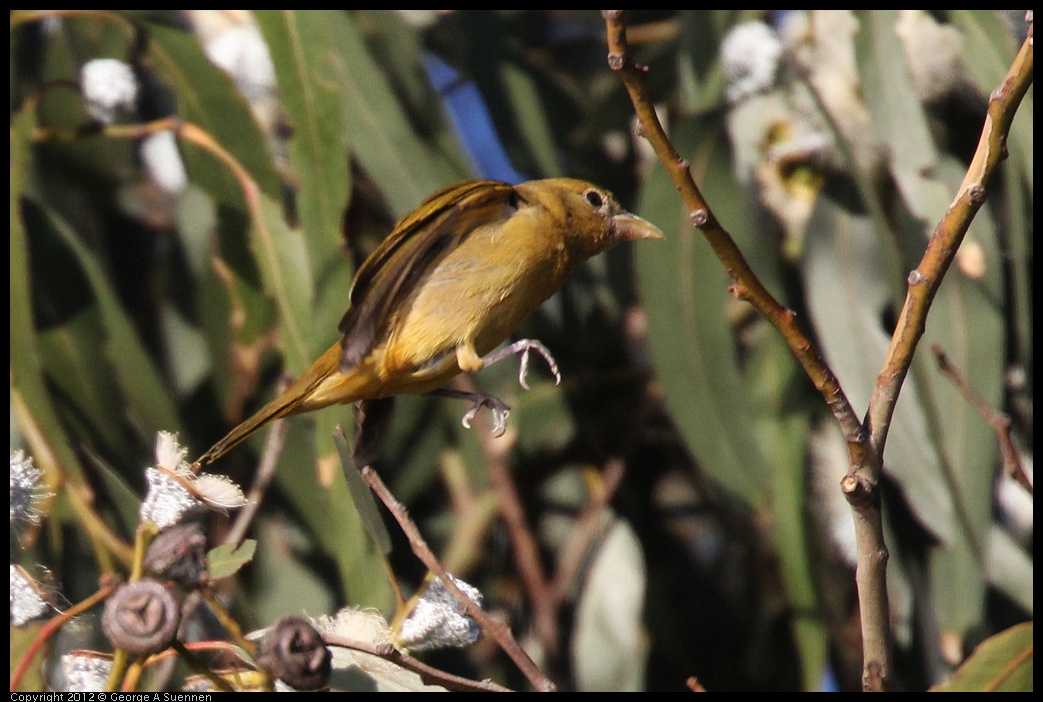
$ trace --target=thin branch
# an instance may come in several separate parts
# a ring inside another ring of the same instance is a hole
[[[1026,38],[1001,85],[990,96],[986,119],[977,149],[955,199],[935,229],[920,263],[909,275],[907,296],[870,401],[868,416],[871,443],[878,452],[883,451],[897,399],[918,344],[925,330],[927,314],[944,277],[974,217],[986,200],[989,184],[1007,154],[1006,141],[1015,114],[1033,79],[1033,25],[1029,24]]]
[[[926,327],[926,319],[936,293],[976,213],[985,202],[988,186],[1000,163],[1006,156],[1006,139],[1018,107],[1033,79],[1033,25],[1030,24],[1026,38],[1000,87],[991,95],[987,115],[979,144],[955,199],[935,229],[920,263],[909,275],[907,297],[897,323],[882,369],[877,378],[866,416],[866,425],[870,434],[870,455],[882,456],[897,400],[917,347]],[[864,658],[863,686],[869,690],[877,680],[886,684],[890,674],[888,665],[869,656],[871,651],[878,651],[887,644],[883,630],[866,626],[867,615],[876,620],[887,616],[886,599],[862,600],[863,566],[883,571],[887,556],[881,563],[872,552],[865,561],[862,555],[864,526],[856,516],[856,534],[859,546],[859,566],[856,574],[862,607]],[[871,579],[875,586],[879,580],[874,574]],[[874,608],[872,612],[865,611],[868,604]]]
[[[321,632],[324,645],[350,649],[381,658],[410,671],[417,673],[428,684],[437,684],[453,691],[482,692],[512,692],[512,690],[487,680],[477,681],[451,674],[426,664],[393,647],[389,644],[380,645],[354,640],[329,632]]]
[[[587,505],[585,505],[573,529],[573,536],[563,550],[559,560],[560,566],[550,587],[550,596],[555,609],[563,602],[581,570],[581,565],[585,560],[584,555],[588,552],[598,530],[599,522],[598,518],[604,509],[609,505],[625,474],[625,463],[619,459],[611,459],[606,465],[603,472],[600,488]]]
[[[786,341],[791,352],[802,366],[835,415],[849,444],[860,459],[866,443],[862,424],[832,371],[826,364],[819,349],[797,324],[794,312],[782,306],[759,281],[731,236],[721,225],[693,179],[687,162],[678,152],[669,139],[657,116],[646,86],[647,68],[636,65],[631,57],[626,37],[626,27],[621,10],[603,10],[602,14],[606,21],[609,52],[608,65],[619,74],[630,96],[640,123],[640,132],[650,143],[678,191],[694,226],[700,229],[733,281],[730,288],[736,298],[750,303],[776,328]]]
[[[1011,437],[1011,418],[1006,414],[993,408],[970,386],[949,361],[940,344],[933,344],[931,349],[942,372],[951,380],[958,390],[983,418],[995,433],[1003,457],[1005,473],[1018,481],[1031,496],[1033,493],[1033,486],[1024,470]]]
[[[360,470],[362,476],[396,519],[406,536],[414,553],[428,569],[438,577],[447,591],[451,594],[465,615],[475,620],[485,633],[493,637],[538,691],[552,692],[556,690],[554,683],[547,678],[515,640],[507,627],[493,618],[473,600],[462,592],[452,580],[429,547],[405,508],[391,493],[376,472],[368,465]]]
[[[560,647],[556,608],[540,556],[537,540],[528,523],[523,505],[512,475],[508,459],[514,442],[506,437],[497,438],[493,436],[488,423],[488,415],[482,413],[476,419],[475,431],[487,460],[488,474],[508,535],[515,561],[533,609],[532,614],[535,631],[549,660],[556,663],[560,652]],[[476,390],[470,377],[457,377],[453,385],[471,393]]]
[[[752,304],[778,331],[835,416],[846,439],[851,470],[840,485],[853,509],[859,556],[856,576],[862,621],[864,661],[863,685],[867,690],[888,688],[891,665],[889,608],[886,585],[886,564],[889,556],[885,545],[878,483],[882,468],[881,457],[882,445],[873,444],[835,375],[825,362],[819,349],[797,324],[795,314],[778,303],[754,274],[733,239],[716,218],[693,179],[687,161],[681,157],[667,136],[656,114],[646,86],[646,68],[637,66],[629,53],[622,10],[602,10],[606,24],[609,67],[619,74],[630,96],[640,123],[640,133],[648,139],[678,191],[694,225],[700,229],[732,279],[731,290],[736,297]]]

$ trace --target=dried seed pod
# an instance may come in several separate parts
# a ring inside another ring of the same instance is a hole
[[[200,525],[194,522],[187,522],[175,526],[161,533],[148,548],[144,563],[146,570],[155,575],[188,586],[197,586],[207,581],[206,545],[208,541]]]
[[[164,650],[176,636],[180,620],[180,603],[171,588],[156,579],[145,578],[123,585],[106,601],[102,621],[103,630],[113,645],[136,655],[147,655]]]
[[[264,635],[257,660],[277,678],[298,690],[316,690],[328,686],[331,669],[331,655],[315,627],[305,618],[292,616],[283,618]]]

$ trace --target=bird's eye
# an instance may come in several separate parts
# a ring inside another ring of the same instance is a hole
[[[509,195],[508,200],[508,204],[510,208],[516,210],[519,208],[521,201],[520,197],[516,191],[512,190]]]
[[[601,194],[595,190],[589,190],[585,192],[585,197],[589,204],[595,208],[600,208],[604,204],[604,200]]]

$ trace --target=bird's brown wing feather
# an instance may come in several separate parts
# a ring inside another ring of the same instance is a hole
[[[412,213],[406,216],[366,260],[356,274],[349,297],[350,305],[339,326],[342,337],[341,372],[347,372],[358,364],[371,350],[385,332],[390,313],[440,259],[467,237],[477,224],[495,218],[495,209],[512,207],[514,187],[498,181],[470,180],[439,190],[427,199]]]

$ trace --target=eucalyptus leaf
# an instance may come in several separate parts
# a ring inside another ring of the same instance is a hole
[[[300,430],[307,420],[290,417],[290,425],[276,478],[276,482],[314,538],[318,548],[336,563],[339,579],[345,590],[342,595],[346,601],[361,607],[374,607],[386,612],[392,603],[383,556],[367,533],[345,482],[334,474],[325,485],[316,470],[315,442],[313,432]]]
[[[962,525],[957,538],[932,557],[939,622],[949,631],[965,631],[979,625],[984,614],[986,545],[993,513],[992,486],[999,458],[996,436],[984,418],[948,377],[940,373],[930,351],[937,345],[962,378],[989,407],[1000,407],[1003,399],[1007,339],[1004,332],[1003,263],[990,210],[984,207],[976,216],[934,300],[913,368],[938,449],[951,483],[952,500]],[[955,193],[963,176],[963,166],[946,157],[937,170]]]
[[[244,99],[229,76],[212,63],[203,52],[198,39],[188,31],[157,22],[144,21],[142,25],[148,35],[148,55],[155,69],[177,96],[178,115],[182,120],[193,123],[207,132],[241,164],[269,197],[281,197],[281,186],[267,141]],[[194,150],[185,150],[184,155],[190,178],[220,200],[236,202],[239,189],[230,172]]]
[[[304,239],[300,231],[290,229],[278,204],[262,194],[258,194],[260,206],[251,229],[250,243],[267,291],[274,299],[279,310],[282,335],[282,347],[285,353],[289,372],[296,375],[304,371],[312,361],[309,341],[312,332],[311,309],[313,294],[313,276]]]
[[[1032,554],[1027,552],[1012,539],[1010,535],[994,524],[989,531],[987,554],[987,577],[990,585],[1007,596],[1031,616],[1034,612],[1034,564]]]
[[[342,110],[345,121],[342,127],[348,134],[356,155],[366,171],[375,181],[397,218],[411,211],[435,189],[468,176],[459,153],[447,151],[446,146],[423,139],[415,132],[378,66],[368,52],[356,24],[351,17],[342,13],[332,13],[327,16],[336,53],[351,70],[344,74],[340,94],[344,103]]]
[[[90,437],[96,449],[123,453],[123,431],[121,413],[112,409],[122,407],[122,398],[113,380],[112,371],[103,351],[106,343],[99,310],[92,306],[71,317],[59,326],[53,326],[37,335],[37,342],[50,382],[54,383],[63,401],[60,406],[67,422],[77,440]]]
[[[971,656],[964,662],[947,683],[936,687],[935,691],[962,692],[1030,692],[1034,690],[1033,661],[1034,626],[1031,621],[1012,627],[991,637],[979,645]]]
[[[576,615],[576,626],[571,652],[574,660],[577,691],[641,691],[644,687],[648,648],[643,634],[642,611],[647,576],[639,541],[633,531],[625,522],[614,520],[609,524],[592,560],[578,604]]]
[[[659,380],[673,416],[702,468],[719,483],[757,505],[766,497],[765,480],[769,470],[755,442],[750,440],[753,414],[736,360],[736,352],[727,313],[731,300],[728,276],[700,233],[692,230],[690,218],[678,206],[675,189],[660,170],[651,174],[642,192],[641,212],[667,233],[667,239],[636,248],[637,271],[648,321],[649,341]],[[728,162],[719,155],[698,161],[704,170],[696,178],[706,183],[710,202],[728,203],[729,213],[716,213],[731,226],[744,226],[741,199],[734,189]],[[713,133],[694,121],[674,129],[674,139],[683,153],[692,153],[713,145],[697,141],[700,134]],[[717,192],[718,187],[732,190],[728,193]]]
[[[882,325],[891,297],[882,246],[876,239],[873,224],[866,216],[852,213],[823,196],[818,202],[809,222],[802,271],[809,312],[827,361],[839,380],[856,412],[864,412],[889,345],[889,334]],[[885,470],[900,483],[918,518],[939,539],[947,543],[956,536],[956,516],[943,467],[933,447],[920,395],[913,378],[908,377],[895,409],[884,457]]]
[[[120,391],[135,419],[139,420],[150,437],[160,430],[178,433],[181,427],[176,408],[170,392],[141,342],[130,319],[117,297],[106,274],[95,257],[63,222],[52,221],[55,230],[77,258],[89,282],[96,298],[105,334],[101,347],[110,366],[111,376],[119,382]],[[111,377],[108,372],[101,377]]]
[[[511,100],[519,131],[525,139],[527,150],[532,154],[531,158],[540,168],[540,176],[557,176],[560,170],[558,155],[553,147],[555,142],[552,126],[544,110],[537,87],[533,79],[515,65],[505,64],[503,68],[503,81],[507,94]]]
[[[779,565],[789,602],[796,612],[822,612],[827,607],[821,600],[813,575],[816,563],[808,530],[807,514],[821,507],[809,496],[806,453],[810,429],[807,399],[800,394],[804,386],[803,370],[797,365],[782,338],[765,324],[759,340],[750,348],[746,366],[746,373],[755,410],[754,434],[764,455],[770,457],[771,475],[771,518],[774,525],[772,540],[780,561]],[[816,689],[827,663],[828,633],[820,617],[798,614],[792,621],[793,639],[800,653],[803,689]],[[833,484],[824,488],[839,491],[839,484]]]
[[[254,529],[257,536],[256,551],[249,569],[253,577],[248,583],[254,583],[249,592],[250,609],[259,623],[271,624],[288,615],[319,616],[334,610],[337,598],[324,578],[308,561],[314,554],[314,550],[299,527],[277,514],[260,518]]]
[[[940,184],[927,176],[937,163],[938,156],[921,102],[915,90],[903,50],[895,30],[898,11],[859,11],[860,30],[856,36],[856,55],[865,104],[870,113],[877,138],[887,145],[893,174],[906,201],[919,217],[932,222],[928,213],[921,209],[924,203],[945,197],[948,193]]]
[[[312,267],[320,275],[329,265],[344,264],[339,254],[341,222],[349,197],[350,177],[348,133],[343,129],[343,105],[340,94],[345,75],[351,71],[333,45],[329,22],[324,12],[283,10],[256,12],[257,20],[267,42],[275,68],[281,102],[293,131],[289,144],[290,157],[296,188],[296,208],[307,243]]]
[[[354,462],[343,431],[339,430],[335,436],[335,440],[342,468],[352,500],[367,532],[382,553],[386,556],[390,554],[392,547],[391,539],[370,488],[360,474],[359,469]]]
[[[33,317],[30,272],[26,231],[21,213],[21,200],[27,177],[31,167],[30,135],[35,123],[32,110],[17,111],[12,117],[10,135],[10,199],[9,203],[10,225],[10,337],[12,394],[18,393],[12,403],[16,416],[23,410],[31,415],[33,424],[37,427],[39,440],[45,444],[38,447],[47,449],[64,471],[78,479],[81,477],[79,464],[57,415],[45,385],[41,359],[36,344],[36,333]]]

